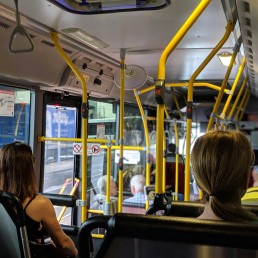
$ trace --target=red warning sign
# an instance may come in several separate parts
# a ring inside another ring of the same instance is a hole
[[[93,155],[99,155],[101,150],[100,145],[100,144],[93,143],[91,144],[87,144],[87,154],[88,156]],[[81,143],[73,143],[73,154],[76,155],[82,155],[82,147]]]
[[[73,153],[76,154],[81,154],[81,150],[82,150],[80,142],[79,144],[77,143],[76,142],[73,146]]]

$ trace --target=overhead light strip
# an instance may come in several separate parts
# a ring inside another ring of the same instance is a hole
[[[101,49],[109,47],[109,45],[86,32],[81,29],[77,28],[66,28],[68,29],[63,29],[62,32],[70,36],[75,39],[79,40],[79,41],[88,45],[92,47],[97,49]]]

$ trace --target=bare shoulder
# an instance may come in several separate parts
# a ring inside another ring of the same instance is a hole
[[[44,195],[38,194],[35,199],[35,202],[39,203],[37,204],[46,205],[51,205],[52,207],[52,204],[50,200],[46,197]]]
[[[47,217],[52,215],[53,217],[54,215],[54,208],[50,200],[44,196],[42,195],[37,195],[34,200],[30,203],[26,210],[26,213],[33,219],[38,222],[42,221]]]
[[[39,195],[36,196],[34,204],[36,205],[39,210],[43,213],[42,216],[46,211],[47,213],[51,211],[52,213],[54,210],[54,208],[52,203],[48,198],[44,196],[39,194]]]

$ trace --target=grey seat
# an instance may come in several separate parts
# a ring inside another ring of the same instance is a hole
[[[12,194],[0,191],[0,248],[0,257],[17,258],[31,258],[30,252],[29,245],[25,223],[25,218],[23,208],[18,198],[17,198]]]
[[[258,223],[237,223],[221,221],[201,220],[194,218],[186,218],[165,216],[149,215],[139,215],[118,213],[111,217],[102,216],[91,218],[84,222],[80,228],[78,237],[79,247],[79,258],[91,257],[98,258],[109,258],[113,257],[120,258],[165,258],[169,257],[192,258],[226,258],[230,257],[239,258],[252,258],[257,257],[258,227]],[[93,228],[100,226],[106,228],[106,233],[102,243],[98,249],[94,251],[94,255],[92,256],[90,245],[86,244],[90,242],[90,232]]]

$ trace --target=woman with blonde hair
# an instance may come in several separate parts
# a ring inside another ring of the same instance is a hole
[[[78,252],[73,242],[62,230],[57,220],[54,208],[50,200],[42,195],[37,194],[36,179],[34,169],[34,160],[30,146],[20,142],[17,142],[9,144],[2,147],[0,151],[0,190],[11,193],[20,199],[25,212],[26,226],[31,249],[32,257],[72,257],[77,257]],[[45,245],[45,238],[50,236],[54,244],[55,245]],[[43,250],[51,250],[51,255],[50,253],[43,256]],[[42,249],[43,246],[49,247],[46,249]]]
[[[255,158],[253,150],[251,145],[245,134],[239,131],[229,130],[210,131],[197,139],[193,147],[191,155],[191,162],[195,179],[199,188],[203,191],[206,201],[204,212],[198,217],[201,219],[208,219],[232,221],[250,221],[258,219],[254,214],[245,210],[241,206],[241,199],[247,190],[250,174],[250,167],[254,162]]]

